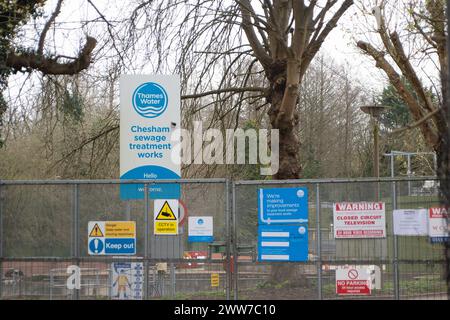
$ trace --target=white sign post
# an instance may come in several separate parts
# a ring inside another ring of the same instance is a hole
[[[165,76],[161,75],[122,75],[120,81],[120,179],[180,179],[180,154],[172,154],[173,146],[179,144],[180,134],[172,135],[176,129],[180,129],[180,80],[178,75]],[[159,184],[149,187],[150,199],[180,199],[180,194],[179,184]],[[121,189],[121,196],[122,200],[143,198],[143,184],[122,184]]]
[[[394,234],[402,236],[426,236],[428,233],[427,225],[428,227],[427,210],[425,209],[401,209],[393,211],[394,225]]]
[[[188,219],[188,242],[211,242],[214,240],[213,233],[213,216],[190,216]]]
[[[334,235],[336,239],[363,238],[386,238],[385,209],[385,202],[343,202],[341,203],[334,203],[333,207],[334,227]]]

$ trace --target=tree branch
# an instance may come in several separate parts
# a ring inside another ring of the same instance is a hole
[[[23,71],[23,69],[35,69],[40,71],[45,74],[62,75],[60,74],[73,75],[89,67],[91,63],[92,52],[96,46],[97,40],[88,36],[84,46],[75,60],[69,63],[59,63],[54,59],[39,54],[35,52],[27,52],[23,53],[13,52],[8,53],[6,60],[6,66],[18,71]]]
[[[190,99],[194,99],[210,95],[231,92],[235,93],[250,92],[263,92],[265,93],[267,89],[266,88],[258,87],[242,87],[240,88],[227,88],[209,91],[204,92],[196,94],[184,95],[181,96],[181,100]]]
[[[301,68],[301,76],[305,73],[310,63],[319,50],[322,44],[330,32],[336,27],[337,23],[342,16],[348,9],[353,4],[353,0],[345,0],[344,2],[334,15],[328,22],[316,40],[310,42],[308,46],[304,52],[302,59]]]
[[[51,25],[59,14],[60,13],[63,0],[58,0],[55,10],[52,14],[49,20],[45,24],[39,40],[37,51],[36,51],[38,55],[42,55],[43,53],[45,39],[48,31]]]
[[[263,48],[254,31],[251,20],[251,3],[247,0],[237,1],[241,12],[242,22],[242,27],[253,50],[255,54],[255,56],[263,66],[265,69],[271,64],[272,60],[271,58]]]
[[[368,43],[362,41],[358,41],[357,46],[376,61],[376,67],[382,69],[388,77],[391,83],[395,88],[398,94],[402,97],[409,109],[415,120],[418,121],[425,117],[423,113],[422,108],[414,97],[406,88],[402,82],[400,77],[393,67],[388,63],[384,57],[384,54],[376,49]],[[420,124],[421,131],[427,142],[431,147],[436,147],[438,143],[438,135],[435,129],[427,122],[421,122]]]
[[[432,117],[437,113],[441,111],[443,109],[436,109],[432,112],[427,114],[426,116],[419,120],[411,124],[409,124],[404,127],[392,131],[388,134],[397,134],[402,132],[416,127],[420,125]]]

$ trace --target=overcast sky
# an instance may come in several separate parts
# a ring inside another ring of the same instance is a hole
[[[374,37],[366,31],[375,26],[375,19],[365,17],[363,18],[359,7],[353,6],[340,21],[339,25],[333,30],[324,43],[321,52],[330,57],[337,63],[347,65],[350,70],[351,77],[361,84],[372,94],[378,94],[386,83],[384,75],[379,69],[375,68],[375,64],[369,57],[363,56],[356,46],[356,40]],[[48,48],[53,48],[68,55],[74,55],[84,40],[84,33],[101,37],[105,32],[105,24],[91,5],[85,0],[65,1],[61,13],[56,21],[56,28],[50,32],[54,40],[47,44]],[[107,18],[112,20],[124,18],[129,15],[130,9],[134,7],[134,1],[102,0],[91,0]],[[12,96],[22,85],[24,76],[15,76],[10,79],[10,85]],[[24,27],[26,35],[32,45],[36,38],[35,25],[29,24]],[[56,5],[56,0],[48,0],[45,9],[50,13]],[[96,23],[92,23],[80,29],[80,22],[93,20],[98,19]],[[435,71],[427,67],[423,70],[432,75]],[[366,0],[368,7],[376,0]],[[146,66],[146,72],[151,72],[151,66]],[[367,21],[373,25],[366,25]],[[143,57],[136,57],[136,59],[143,59]]]

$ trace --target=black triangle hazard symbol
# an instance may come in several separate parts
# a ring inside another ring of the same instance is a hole
[[[168,202],[169,201],[165,201],[156,218],[156,220],[177,220],[176,216],[175,215]]]
[[[98,224],[96,223],[92,229],[89,235],[89,237],[104,237],[104,236]]]

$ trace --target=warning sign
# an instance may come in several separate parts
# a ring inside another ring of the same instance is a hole
[[[168,199],[158,199],[154,201],[154,235],[178,235],[178,212],[179,204],[178,200]]]
[[[429,210],[429,218],[428,231],[430,239],[432,243],[445,242],[450,240],[450,231],[449,226],[447,222],[449,208],[443,207],[430,207]]]
[[[217,273],[212,273],[211,276],[211,287],[219,287],[220,279],[219,274]]]
[[[344,266],[336,269],[336,293],[339,295],[371,295],[372,284],[372,280],[371,273],[369,269],[365,267],[353,266]]]
[[[88,224],[88,251],[89,255],[132,255],[136,254],[136,225],[134,221],[90,221]]]
[[[98,224],[99,223],[95,223],[94,227],[92,229],[89,234],[89,237],[104,237],[104,235]]]
[[[343,202],[333,204],[334,230],[335,239],[362,238],[386,238],[385,207],[385,202]]]
[[[156,220],[177,220],[177,219],[174,213],[167,200],[166,200],[160,210],[156,218]]]

